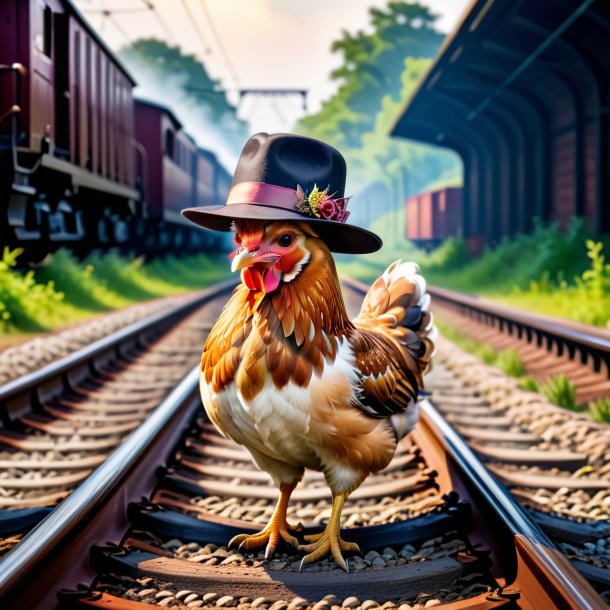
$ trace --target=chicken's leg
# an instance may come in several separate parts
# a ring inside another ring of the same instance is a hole
[[[301,560],[301,571],[303,566],[318,561],[324,557],[330,552],[336,563],[347,572],[349,572],[349,568],[347,563],[343,557],[341,552],[359,552],[359,548],[356,543],[348,542],[341,539],[340,534],[340,519],[343,506],[349,494],[345,492],[337,494],[333,494],[333,499],[331,515],[326,527],[322,533],[306,536],[305,539],[309,544],[298,546],[299,550],[309,553]]]
[[[289,526],[286,519],[286,515],[288,504],[291,494],[299,481],[296,480],[288,484],[284,483],[280,485],[280,496],[273,514],[269,522],[262,531],[252,535],[242,534],[235,536],[229,543],[228,547],[231,548],[237,546],[241,549],[249,550],[261,547],[266,544],[265,558],[268,559],[273,555],[279,542],[280,538],[293,547],[298,549],[298,540],[288,532]]]

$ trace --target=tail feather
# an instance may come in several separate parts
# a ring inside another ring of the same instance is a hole
[[[419,404],[415,403],[403,412],[393,414],[390,418],[390,423],[394,432],[396,440],[399,441],[412,431],[419,419]]]
[[[426,291],[426,282],[423,276],[419,274],[419,268],[416,263],[397,260],[388,267],[381,277],[374,282],[364,299],[357,321],[393,337],[409,354],[417,363],[421,375],[425,374],[430,369],[437,333],[432,314],[428,310],[430,303],[430,297]]]

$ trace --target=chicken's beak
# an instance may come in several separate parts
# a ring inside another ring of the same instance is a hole
[[[249,250],[244,248],[236,253],[232,261],[231,270],[233,272],[238,271],[257,263],[265,263],[272,265],[279,257],[274,254],[258,254]]]

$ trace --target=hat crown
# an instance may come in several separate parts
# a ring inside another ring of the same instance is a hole
[[[340,152],[326,143],[307,137],[284,133],[272,134],[261,132],[250,137],[242,150],[234,175],[232,186],[247,182],[256,182],[296,189],[298,185],[306,192],[310,192],[316,184],[322,190],[328,188],[328,193],[337,199],[344,196],[346,176],[346,163]]]

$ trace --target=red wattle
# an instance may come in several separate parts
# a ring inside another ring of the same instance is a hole
[[[253,265],[243,269],[241,274],[242,280],[249,290],[260,291],[266,294],[272,292],[278,288],[280,282],[281,276],[279,269],[268,267],[259,267]]]

